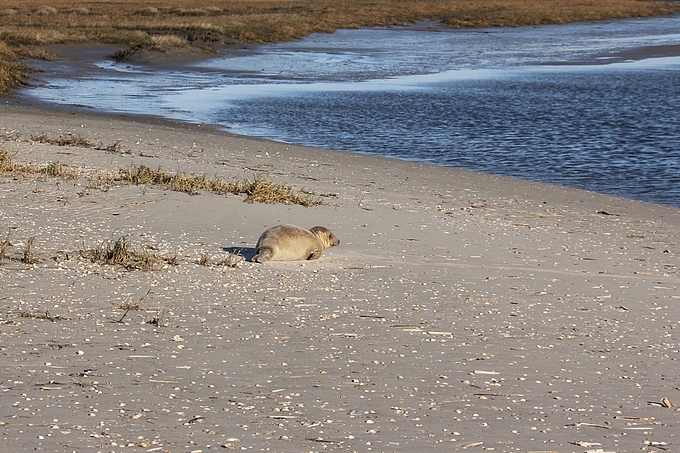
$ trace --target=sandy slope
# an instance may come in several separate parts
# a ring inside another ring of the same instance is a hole
[[[233,178],[262,172],[271,179],[332,196],[321,207],[247,204],[239,196],[187,195],[150,187],[114,187],[109,190],[87,189],[87,180],[69,181],[0,177],[0,231],[11,230],[12,259],[0,262],[1,354],[0,431],[7,451],[211,451],[228,449],[283,452],[322,451],[634,451],[675,451],[678,447],[678,410],[662,406],[662,398],[680,405],[678,325],[680,210],[575,190],[425,165],[293,146],[232,136],[197,126],[1,106],[0,115],[1,146],[23,162],[61,161],[86,169],[116,169],[133,164]],[[206,252],[215,263],[235,249],[249,257],[261,231],[278,223],[328,226],[341,239],[341,246],[326,251],[319,261],[205,267],[195,263]],[[162,256],[177,254],[181,264],[150,271],[128,271],[82,259],[78,252],[122,235]],[[124,154],[32,143],[26,139],[43,132],[54,138],[70,132],[106,146],[119,141]],[[16,260],[31,236],[42,262],[30,266]],[[146,311],[123,312],[115,305],[142,299]],[[161,315],[162,327],[147,323]]]

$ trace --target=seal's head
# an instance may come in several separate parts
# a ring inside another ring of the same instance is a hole
[[[324,246],[324,248],[328,248],[336,246],[340,243],[339,239],[329,230],[327,228],[320,226],[315,226],[310,229],[310,231],[317,235],[321,242]]]

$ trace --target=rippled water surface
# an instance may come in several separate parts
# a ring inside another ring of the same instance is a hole
[[[447,30],[430,23],[414,27],[343,30],[331,35],[313,35],[300,41],[270,45],[199,63],[180,71],[151,71],[147,68],[98,61],[76,78],[63,76],[59,61],[50,64],[42,85],[27,94],[58,103],[75,103],[111,111],[161,115],[193,122],[224,125],[234,132],[306,145],[378,154],[576,187],[680,207],[680,58],[671,56],[643,59],[631,53],[647,47],[680,46],[680,16],[661,18],[508,29]]]

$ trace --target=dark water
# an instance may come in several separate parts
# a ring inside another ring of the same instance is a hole
[[[99,63],[92,74],[75,81],[52,75],[34,95],[57,102],[77,102],[107,110],[160,114],[189,121],[222,124],[239,133],[307,145],[364,152],[570,186],[680,207],[680,57],[626,60],[625,53],[649,46],[680,45],[680,16],[666,18],[541,27],[465,31],[436,28],[345,30],[332,35],[315,35],[301,41],[257,48],[254,52],[204,62],[185,71],[159,73],[143,68]]]
[[[680,72],[659,70],[583,71],[581,72],[533,72],[480,80],[469,80],[436,84],[424,91],[314,93],[303,96],[265,98],[235,102],[236,107],[224,112],[224,118],[246,130],[254,130],[259,135],[297,143],[359,151],[571,186],[638,199],[680,206]]]

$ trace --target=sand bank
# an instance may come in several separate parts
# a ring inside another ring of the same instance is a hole
[[[680,404],[678,327],[680,210],[572,189],[344,152],[327,151],[234,136],[204,127],[122,117],[75,114],[4,105],[0,109],[0,146],[18,161],[66,163],[84,171],[113,170],[132,164],[234,179],[257,173],[322,196],[324,206],[246,204],[241,197],[204,193],[192,196],[155,187],[123,186],[92,188],[84,176],[75,181],[36,177],[0,177],[0,231],[10,231],[10,258],[0,262],[0,351],[3,357],[0,402],[0,429],[5,447],[14,451],[271,451],[559,451],[665,451],[678,445],[678,411],[667,402]],[[245,261],[237,268],[196,264],[206,254],[215,263],[235,249],[250,257],[260,232],[277,223],[327,226],[342,240],[317,261],[257,264]],[[179,263],[145,271],[93,263],[79,253],[120,235],[160,256],[176,255]],[[105,145],[118,144],[118,152],[35,143],[29,137],[41,134],[55,138],[71,134]],[[40,262],[26,265],[18,259],[31,237]],[[117,305],[141,300],[141,310],[122,311]]]

